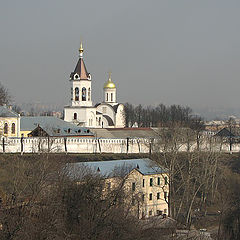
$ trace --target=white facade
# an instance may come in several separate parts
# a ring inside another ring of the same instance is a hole
[[[91,80],[77,80],[73,79],[75,80],[70,80],[71,82],[72,87],[71,88],[71,105],[74,107],[84,106],[88,106],[90,107],[92,106],[91,95]],[[85,90],[86,88],[86,92]],[[84,99],[86,100],[83,100]]]
[[[71,94],[70,106],[65,106],[64,111],[64,120],[81,126],[95,128],[113,128],[117,127],[120,128],[125,127],[125,123],[124,104],[117,104],[116,93],[116,86],[112,81],[110,75],[108,82],[104,86],[104,103],[99,103],[93,106],[92,97],[91,92],[92,94],[92,79],[90,73],[88,73],[85,64],[83,60],[83,49],[81,44],[79,51],[79,59],[74,71],[70,74]]]
[[[105,88],[104,91],[104,100],[105,98],[104,102],[107,103],[111,104],[112,105],[116,104],[116,88]]]

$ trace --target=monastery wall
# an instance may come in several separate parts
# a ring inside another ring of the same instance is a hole
[[[83,153],[145,153],[149,153],[149,145],[147,139],[106,139],[84,138],[69,137],[67,138],[42,138],[35,137],[31,138],[23,138],[25,139],[17,138],[5,138],[4,145],[1,139],[0,152],[13,153],[22,152],[26,153],[49,152],[53,152]]]
[[[20,139],[22,138],[13,137],[15,138],[7,138],[1,139],[0,148],[0,152],[13,153],[21,153],[19,152],[27,153],[50,152],[61,153],[65,152],[72,153],[150,153],[150,145],[151,145],[151,152],[154,152],[154,146],[157,146],[156,151],[161,151],[161,148],[159,148],[159,144],[154,144],[158,141],[156,141],[151,144],[148,139],[121,139],[87,138],[83,138],[69,137],[65,138],[61,137],[51,138],[39,138],[41,137],[26,138]],[[221,144],[216,143],[210,145],[205,142],[202,142],[201,147],[202,151],[216,151],[229,152],[229,144]],[[240,152],[240,144],[234,144],[232,147],[232,152]],[[188,149],[187,145],[182,145],[179,147],[179,151],[187,151]],[[196,148],[196,144],[192,144],[190,151],[194,151]]]

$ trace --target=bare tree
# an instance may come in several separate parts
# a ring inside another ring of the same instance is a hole
[[[184,223],[188,227],[190,227],[192,222],[192,217],[195,210],[206,211],[207,203],[211,202],[215,195],[217,183],[217,170],[220,153],[215,146],[211,145],[216,143],[204,138],[198,139],[198,143],[195,142],[199,133],[198,130],[176,126],[166,128],[159,129],[159,137],[158,141],[155,141],[153,158],[161,165],[169,170],[169,184],[170,188],[168,205],[169,203],[170,214],[173,218],[177,219]]]
[[[0,83],[0,105],[9,104],[11,100],[10,94],[9,93],[7,89]]]

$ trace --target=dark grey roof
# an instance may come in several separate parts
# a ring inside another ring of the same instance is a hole
[[[19,117],[18,113],[14,112],[14,111],[9,109],[8,107],[4,106],[0,106],[0,117]]]
[[[148,128],[109,128],[108,131],[110,131],[112,135],[114,135],[115,138],[156,138],[160,137],[152,130],[154,129]]]
[[[66,166],[68,167],[70,171],[74,171],[74,176],[77,176],[77,171],[78,171],[83,167],[87,167],[91,169],[92,171],[97,172],[104,176],[115,176],[122,175],[123,172],[125,176],[126,175],[134,169],[135,169],[141,173],[141,174],[146,175],[158,174],[167,173],[168,171],[157,164],[153,161],[147,158],[142,158],[144,159],[138,159],[118,160],[106,161],[86,162],[70,163]]]
[[[103,115],[103,117],[107,120],[108,124],[108,126],[114,126],[114,124],[112,118],[107,115]]]
[[[76,125],[65,121],[55,117],[49,116],[41,116],[39,117],[21,117],[20,121],[20,125],[21,131],[32,131],[38,127],[39,126],[40,127],[51,136],[77,136],[81,135],[88,136],[92,136],[93,134],[88,128],[76,126]],[[70,133],[69,131],[70,128]]]
[[[145,139],[159,138],[159,134],[156,132],[151,128],[96,128],[92,128],[91,131],[99,138],[105,138],[122,139],[131,138],[129,139],[140,138],[147,138]]]
[[[122,103],[119,103],[113,106],[111,104],[103,102],[104,103],[99,103],[95,104],[95,107],[97,107],[101,105],[107,105],[111,107],[112,109],[113,107],[114,112],[117,113],[118,106]]]
[[[115,112],[116,114],[117,112],[118,106],[121,104],[116,104],[118,105],[114,105],[113,108]]]
[[[90,128],[91,132],[93,132],[96,137],[101,138],[109,138],[114,139],[115,137],[116,136],[112,135],[110,131],[107,130],[109,129],[101,128],[91,128],[91,130]]]
[[[96,103],[94,107],[96,107],[102,104],[103,103],[97,103],[97,105]]]
[[[222,129],[215,134],[215,136],[226,137],[240,137],[240,128],[236,127],[232,127],[231,129],[228,127],[226,127]]]

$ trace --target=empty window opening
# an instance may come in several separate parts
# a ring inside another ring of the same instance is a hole
[[[132,191],[135,191],[136,189],[136,185],[134,181],[132,184]]]
[[[153,186],[153,178],[150,178],[150,186]]]
[[[12,132],[11,130],[12,134],[15,134],[15,123],[12,123],[12,130],[11,128]]]
[[[166,177],[164,178],[165,184],[166,186],[168,183],[168,178]]]
[[[6,122],[4,125],[4,134],[8,134],[8,124]]]
[[[152,200],[152,193],[150,193],[149,196],[149,200]]]
[[[73,119],[76,120],[77,120],[77,113],[74,113],[74,115]]]
[[[75,101],[79,101],[79,88],[77,86],[75,89]]]
[[[88,101],[92,100],[91,99],[91,90],[92,89],[88,88]]]
[[[82,101],[86,101],[86,88],[84,86],[82,89]]]

